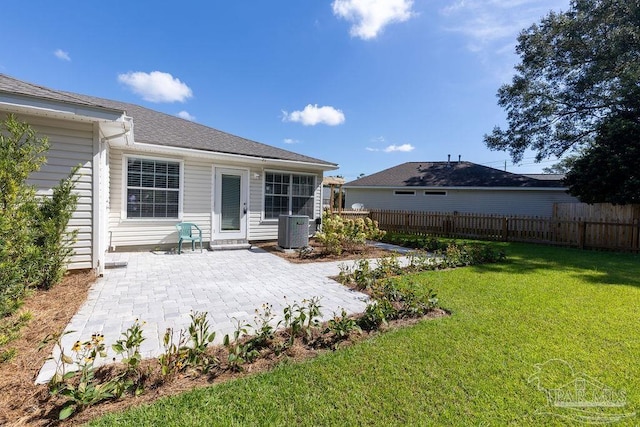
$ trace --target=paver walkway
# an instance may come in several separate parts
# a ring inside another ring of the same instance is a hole
[[[162,341],[166,328],[170,327],[177,331],[188,328],[191,312],[207,312],[212,329],[216,331],[216,342],[220,344],[225,334],[233,332],[236,324],[234,319],[253,325],[256,310],[266,303],[272,304],[274,313],[281,314],[285,305],[319,296],[324,320],[329,319],[343,308],[350,313],[363,312],[368,296],[348,289],[328,277],[338,275],[340,264],[353,264],[353,261],[324,263],[294,264],[260,249],[202,252],[185,252],[181,255],[145,252],[109,254],[109,261],[125,261],[129,264],[124,268],[106,270],[105,275],[94,283],[86,301],[64,330],[73,331],[62,338],[63,347],[68,351],[77,340],[88,340],[93,333],[102,333],[108,346],[114,343],[136,319],[146,322],[143,327],[145,339],[141,347],[142,357],[157,357],[163,352]],[[36,382],[47,382],[55,372],[55,364],[51,359],[41,369]],[[115,353],[108,347],[109,353],[104,363],[111,361]]]

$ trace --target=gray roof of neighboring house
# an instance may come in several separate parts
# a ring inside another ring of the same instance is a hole
[[[361,178],[347,183],[344,187],[391,187],[395,188],[402,187],[511,187],[534,188],[539,187],[564,188],[560,180],[541,180],[492,168],[470,162],[462,161],[460,162],[408,162]]]
[[[542,174],[523,174],[524,176],[540,180],[560,181],[564,179],[566,175],[564,174],[551,173],[553,174],[540,173]]]
[[[34,98],[104,109],[121,111],[133,118],[135,141],[145,143],[254,157],[292,161],[330,166],[337,166],[336,164],[250,140],[227,133],[171,115],[152,110],[138,105],[52,89],[22,81],[0,74],[0,91]]]

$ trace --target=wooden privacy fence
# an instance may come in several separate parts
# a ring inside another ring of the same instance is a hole
[[[640,219],[624,222],[518,216],[510,216],[464,213],[451,213],[375,210],[370,210],[369,217],[378,222],[380,228],[387,231],[447,237],[483,239],[505,241],[540,243],[583,248],[640,252]]]

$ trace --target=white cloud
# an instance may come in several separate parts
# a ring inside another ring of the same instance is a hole
[[[69,52],[64,51],[61,49],[56,49],[58,50],[54,51],[54,55],[59,59],[66,61],[71,61],[71,59],[68,53]]]
[[[196,121],[196,117],[191,115],[191,114],[184,110],[177,113],[177,116],[186,120],[191,121]]]
[[[350,32],[351,36],[367,40],[374,38],[388,25],[395,22],[405,22],[415,14],[411,9],[413,5],[413,0],[334,0],[332,4],[333,13],[337,16],[353,23]]]
[[[283,111],[283,121],[298,122],[306,126],[314,126],[318,124],[325,124],[331,126],[335,126],[344,123],[345,119],[345,115],[342,111],[331,106],[323,106],[319,108],[317,104],[313,105],[309,104],[301,111],[294,111],[290,113]]]
[[[393,144],[388,146],[386,148],[380,149],[378,148],[366,147],[367,152],[368,151],[374,152],[378,152],[382,151],[386,153],[397,152],[410,152],[412,151],[416,148],[410,144],[406,143],[408,144],[397,145]]]
[[[410,144],[404,144],[400,145],[391,145],[385,148],[384,151],[388,153],[393,152],[408,152],[412,151],[416,148]]]
[[[295,144],[299,142],[300,141],[290,138],[286,138],[282,141],[286,144]]]
[[[192,97],[192,91],[187,85],[168,73],[158,71],[154,71],[150,73],[140,72],[132,72],[118,75],[118,80],[127,86],[135,93],[141,96],[145,100],[151,102],[183,102],[187,99]]]

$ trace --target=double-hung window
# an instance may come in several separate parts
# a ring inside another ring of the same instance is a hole
[[[265,175],[265,219],[277,219],[279,215],[305,215],[310,218],[314,218],[314,204],[315,176],[311,175],[294,174],[275,172],[267,172]]]
[[[179,218],[180,187],[180,162],[137,158],[126,158],[126,200],[127,218]]]

